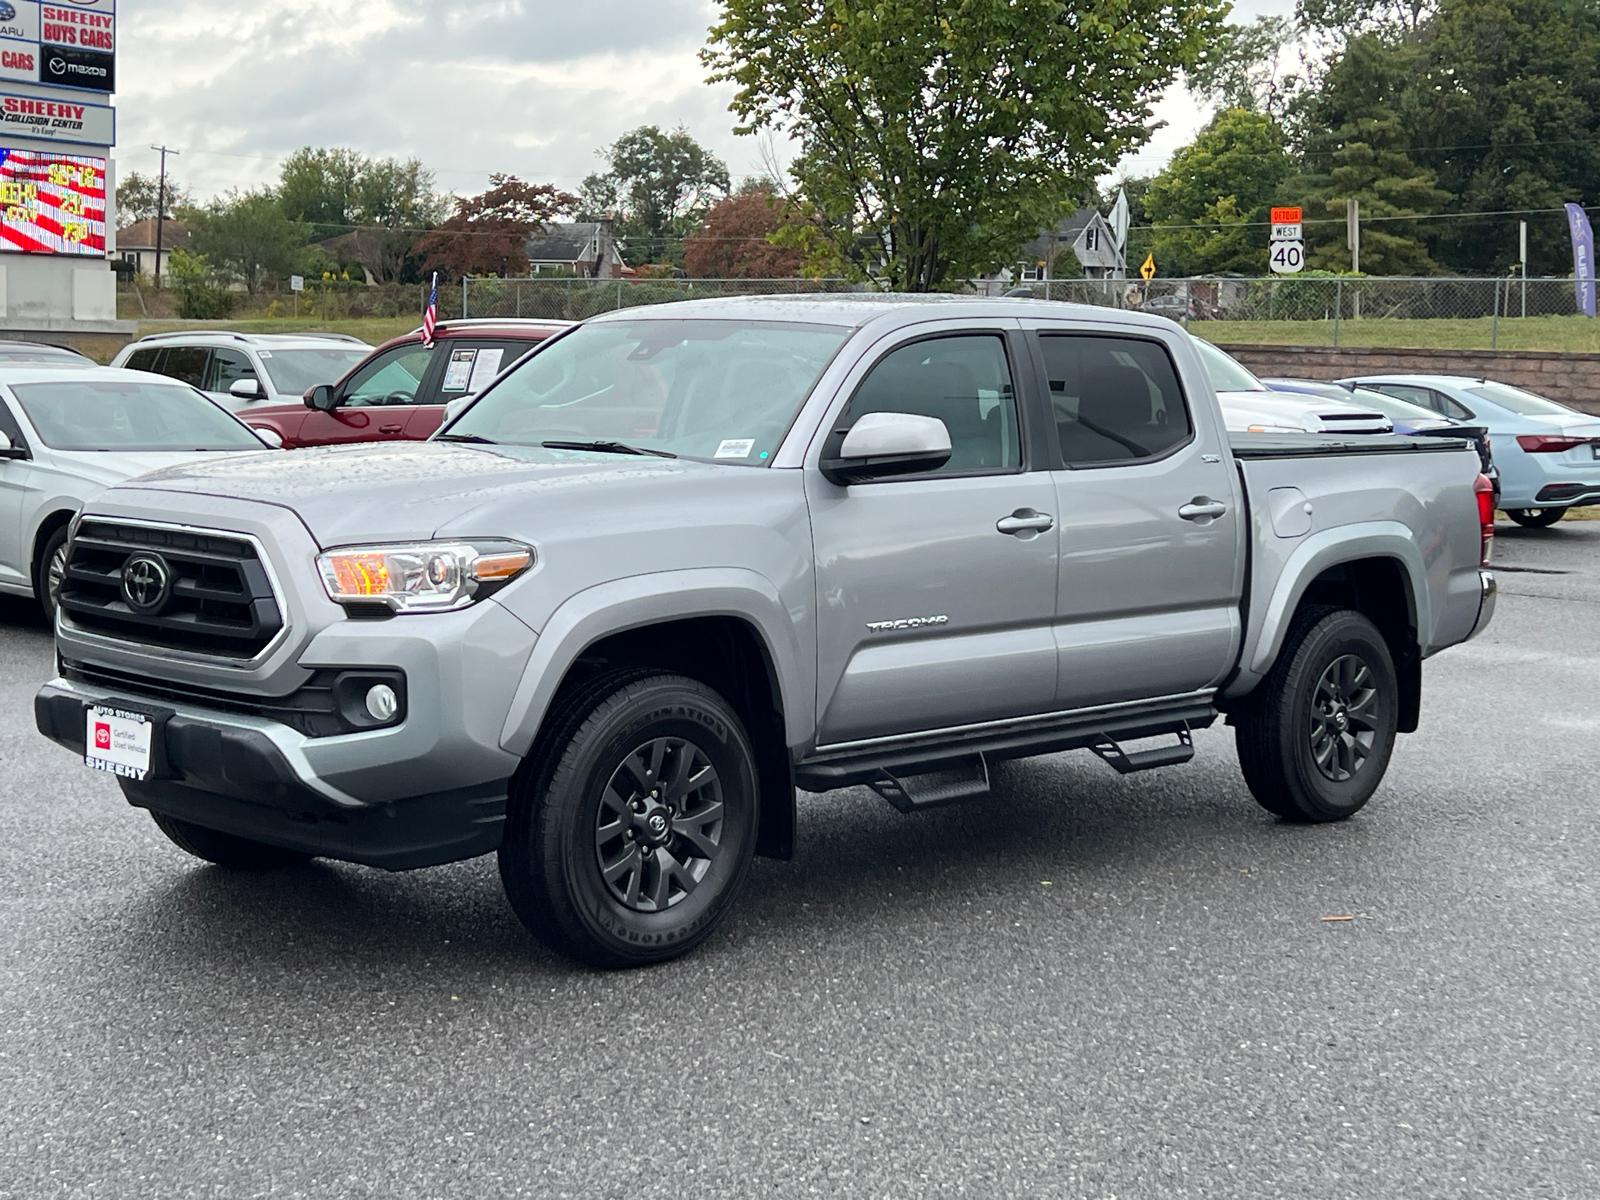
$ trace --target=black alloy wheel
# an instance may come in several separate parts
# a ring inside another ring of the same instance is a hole
[[[1314,605],[1296,613],[1272,670],[1232,714],[1241,769],[1254,798],[1267,810],[1289,820],[1316,822],[1340,821],[1362,809],[1381,783],[1396,741],[1399,706],[1399,681],[1385,637],[1367,617],[1353,610]]]
[[[1546,508],[1513,509],[1504,510],[1506,514],[1514,523],[1527,528],[1547,528],[1560,521],[1566,515],[1567,507],[1544,507]]]
[[[720,843],[725,809],[718,772],[701,746],[682,738],[657,737],[626,755],[602,794],[596,820],[595,847],[601,874],[614,898],[635,912],[663,912],[691,896],[723,851]]]
[[[522,771],[513,783],[498,863],[508,900],[528,929],[557,950],[596,966],[639,966],[680,956],[709,936],[728,911],[753,861],[759,811],[755,755],[739,717],[723,698],[701,681],[642,668],[615,671],[565,692],[552,709]]]

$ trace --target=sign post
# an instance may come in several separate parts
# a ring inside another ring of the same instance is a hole
[[[1304,268],[1304,253],[1302,211],[1299,207],[1273,207],[1271,211],[1271,229],[1269,243],[1269,267],[1275,274],[1296,274]]]

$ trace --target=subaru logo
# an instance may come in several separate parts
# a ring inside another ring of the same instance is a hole
[[[17,13],[13,5],[0,0],[0,22],[10,22],[16,19]]]
[[[143,615],[153,614],[164,604],[170,592],[171,578],[166,564],[157,556],[141,554],[130,557],[123,567],[121,589],[123,597],[134,611]]]

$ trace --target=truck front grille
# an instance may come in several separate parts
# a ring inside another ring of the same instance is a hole
[[[208,654],[228,659],[249,660],[266,648],[283,628],[281,609],[254,543],[238,535],[86,518],[74,534],[59,595],[60,608],[75,627],[140,645]]]

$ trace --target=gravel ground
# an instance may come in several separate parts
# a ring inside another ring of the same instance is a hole
[[[1600,1196],[1600,1024],[1595,757],[1600,741],[1600,522],[1567,522],[1543,532],[1500,525],[1501,607],[1487,634],[1428,663],[1422,731],[1402,740],[1383,791],[1355,820],[1318,829],[1282,825],[1254,806],[1237,773],[1229,730],[1203,731],[1191,765],[1122,779],[1083,753],[1007,765],[988,799],[906,818],[861,790],[803,799],[800,857],[758,864],[734,918],[700,953],[653,970],[600,974],[555,958],[523,932],[501,897],[492,858],[403,876],[325,862],[264,876],[233,876],[184,857],[114,787],[33,732],[31,696],[53,670],[49,636],[19,603],[0,607],[0,1095],[0,1197],[962,1196],[1157,1197]]]

